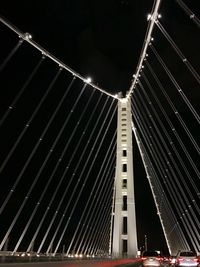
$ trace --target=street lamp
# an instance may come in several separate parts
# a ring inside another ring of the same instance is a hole
[[[146,252],[148,247],[147,244],[147,235],[145,235],[145,250]]]

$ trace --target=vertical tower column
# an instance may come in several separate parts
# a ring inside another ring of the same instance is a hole
[[[115,178],[115,190],[114,213],[114,224],[113,231],[112,252],[113,256],[119,257],[127,255],[129,257],[136,257],[137,253],[137,240],[136,221],[135,208],[134,187],[133,164],[132,141],[132,129],[131,124],[132,120],[131,115],[131,107],[130,100],[126,98],[120,98],[118,104],[118,113],[117,136],[117,158]]]

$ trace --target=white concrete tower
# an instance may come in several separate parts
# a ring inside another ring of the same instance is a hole
[[[122,256],[135,257],[137,256],[137,238],[136,223],[135,208],[134,187],[133,164],[132,142],[131,111],[131,105],[130,101],[126,98],[120,98],[118,104],[118,114],[117,137],[117,158],[115,180],[115,187],[114,210],[114,224],[113,229],[112,252],[113,256],[120,257]]]

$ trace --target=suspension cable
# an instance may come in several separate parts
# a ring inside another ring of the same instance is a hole
[[[75,77],[74,76],[68,87],[64,95],[57,106],[57,107],[53,113],[53,114],[49,120],[44,130],[40,136],[32,151],[26,161],[23,168],[22,169],[10,191],[5,200],[4,203],[3,203],[0,211],[2,212],[14,192],[22,177],[24,173],[32,159],[40,145],[44,137],[53,121],[58,111],[62,105],[67,96],[72,85],[75,79]]]
[[[92,238],[94,243],[95,241],[96,237],[91,234],[90,233],[90,229],[95,229],[96,235],[99,231],[100,233],[103,226],[103,225],[102,221],[105,216],[105,215],[107,212],[105,208],[104,207],[110,208],[110,195],[112,191],[112,179],[110,179],[111,178],[113,174],[113,172],[111,172],[111,177],[110,176],[108,181],[107,180],[107,185],[108,186],[104,187],[103,195],[101,190],[100,194],[97,199],[97,202],[96,202],[91,215],[87,224],[89,227],[89,225],[92,226],[88,229],[86,228],[84,232],[84,234],[77,250],[77,252],[79,252],[82,244],[87,233],[87,238],[86,236],[84,244],[82,248],[82,249],[84,252],[85,255],[87,252],[87,248],[85,248],[86,243],[88,243],[88,245],[92,245],[91,237]],[[101,195],[101,201],[99,201],[100,197]],[[89,237],[90,239],[91,240],[87,241]],[[108,176],[109,174],[105,175]],[[112,166],[113,168],[113,163]]]
[[[187,150],[178,133],[175,129],[175,128],[172,122],[167,115],[167,114],[163,108],[157,97],[156,97],[154,93],[154,96],[156,100],[157,103],[160,103],[160,104],[158,104],[162,112],[162,113],[166,119],[169,125],[172,130],[173,133],[177,139],[179,143],[180,143],[183,150],[192,166],[194,170],[198,177],[200,177],[200,173],[197,167],[191,157]],[[147,60],[146,59],[146,64],[151,73],[159,87],[165,96],[165,93],[168,101],[168,99],[169,99],[167,94],[165,92],[164,88],[160,81],[158,77],[153,70],[152,66],[151,66]],[[173,107],[173,105],[171,102],[171,101],[168,103],[172,104],[172,108],[174,111],[175,113],[176,111],[175,107]],[[178,118],[179,120],[179,117]]]
[[[173,219],[173,224],[173,225],[177,226],[177,223],[174,223],[176,220],[175,221],[175,216],[171,208],[167,198],[163,190],[158,177],[151,163],[151,161],[146,150],[140,137],[139,136],[138,132],[134,125],[132,125],[132,129],[134,133],[138,146],[143,163],[146,173],[151,189],[153,192],[155,189],[155,183],[157,183],[159,188],[157,191],[160,195],[161,191],[163,196],[164,195],[163,205],[167,206],[168,213],[167,218],[169,218]],[[171,246],[169,240],[169,236],[171,232],[169,234],[166,229],[166,225],[167,223],[171,225],[170,220],[166,220],[162,219],[163,215],[162,207],[161,206],[158,202],[156,196],[157,194],[154,193],[154,200],[158,209],[158,214],[160,218],[161,223],[165,237],[170,254],[174,255],[173,254],[171,248]],[[179,231],[178,235],[182,235],[181,239],[185,239],[182,233],[181,229],[179,229]],[[154,176],[154,179],[150,179],[153,178]],[[177,239],[178,238],[174,239],[177,240]]]
[[[84,236],[87,235],[84,241],[83,239],[83,237],[81,242],[85,241],[82,247],[85,255],[91,242],[92,234],[89,233],[94,229],[96,229],[96,226],[93,224],[96,224],[98,220],[100,212],[97,211],[99,210],[97,207],[98,203],[103,201],[102,200],[102,199],[105,200],[105,195],[108,195],[110,186],[112,185],[112,180],[111,178],[113,174],[113,169],[114,171],[113,165],[115,164],[113,159],[111,164],[104,180],[103,186],[101,188],[94,206],[90,217],[88,222],[87,223],[88,227],[91,223],[91,227],[88,228],[88,230],[87,232],[85,228]],[[101,205],[99,203],[99,205],[101,209]],[[107,184],[109,183],[110,185]]]
[[[153,150],[152,144],[150,140],[149,139],[149,134],[147,135],[144,130],[142,125],[141,124],[141,118],[140,120],[136,107],[134,110],[134,119],[136,122],[138,126],[145,141],[146,146],[149,150],[150,153],[155,160],[154,162],[156,166],[156,168],[159,174],[159,177],[163,177],[164,183],[164,184],[168,184],[166,187],[166,188],[168,192],[171,197],[174,197],[175,203],[175,209],[176,209],[180,219],[182,220],[182,216],[181,218],[182,213],[179,211],[181,210],[179,206],[180,206],[179,202],[175,199],[177,198],[176,194],[174,194],[174,190],[171,187],[171,183],[168,183],[167,177],[166,170],[160,166],[160,161],[159,159]],[[185,222],[183,220],[183,223],[186,229],[190,226],[185,226]]]
[[[105,137],[107,131],[109,127],[109,125],[108,125],[100,144],[98,147],[98,152],[96,153],[89,170],[80,190],[77,197],[72,209],[66,225],[65,224],[64,230],[63,230],[55,249],[53,253],[55,255],[65,232],[68,226],[74,211],[77,204],[84,188],[89,176],[89,174],[94,164],[94,160],[96,159],[96,155],[97,156],[103,141]],[[68,204],[69,205],[73,197],[80,182],[87,165],[92,155],[94,149],[101,134],[105,123],[108,116],[111,111],[112,106],[114,103],[114,98],[112,102],[112,103],[102,125],[94,144],[93,145],[91,150],[90,151],[89,156],[88,156],[80,175],[75,187],[74,188],[72,193],[71,194]],[[49,252],[51,245],[53,242],[59,229],[64,218],[65,217],[62,217],[56,230],[54,235],[46,252],[47,253]],[[113,115],[111,116],[114,116],[114,112]],[[75,174],[76,172],[72,173]]]
[[[176,44],[167,32],[159,21],[160,20],[156,20],[155,23],[166,38],[171,45],[182,61],[186,66],[198,83],[200,84],[200,77],[196,70],[194,68],[189,61],[184,55]]]
[[[1,16],[0,17],[0,21],[10,29],[16,33],[21,38],[30,44],[38,50],[44,55],[49,58],[53,61],[58,64],[59,67],[64,69],[71,73],[74,77],[75,76],[84,82],[88,83],[87,79],[86,79],[76,72],[70,68],[60,60],[58,59],[46,50],[41,46],[34,41],[32,40],[32,36],[28,33],[24,33],[19,30],[18,28],[13,25],[7,20]],[[105,94],[112,97],[113,98],[117,98],[117,95],[114,95],[103,89],[90,82],[89,82],[92,88],[96,89]]]
[[[45,58],[45,56],[42,56],[42,57],[38,63],[35,67],[30,75],[27,79],[19,92],[13,101],[9,106],[7,110],[0,121],[0,127],[1,127],[6,119],[10,113],[15,107],[15,106],[27,87],[35,75],[39,68]]]
[[[76,200],[74,204],[73,208],[71,212],[70,219],[72,215],[77,204],[81,194],[83,190],[87,180],[88,180],[89,174],[94,164],[94,160],[93,160],[86,178],[84,182]],[[115,109],[113,113],[112,114],[111,118],[105,131],[102,139],[99,146],[96,154],[94,158],[95,160],[99,152],[101,146],[105,138],[107,132],[109,128],[113,118],[114,117],[117,106],[115,106]],[[68,226],[68,222],[65,226],[63,231],[58,242],[54,251],[54,256],[57,251],[64,234]],[[90,152],[89,157],[88,157],[84,166],[87,164],[92,154],[94,148],[100,135],[100,131],[96,140]],[[81,173],[80,177],[82,176],[84,171],[85,171],[85,166]],[[106,117],[107,117],[109,113],[112,106],[113,105],[111,105]],[[104,123],[102,124],[101,131],[106,119],[105,117]],[[113,104],[115,99],[113,99]],[[68,221],[69,223],[69,220]]]
[[[170,193],[169,191],[170,196],[174,199],[175,203],[174,205],[177,209],[177,211],[181,219],[190,238],[192,237],[192,239],[191,240],[196,251],[198,240],[197,242],[197,237],[194,232],[196,231],[196,229],[194,225],[189,223],[190,218],[187,212],[185,212],[187,209],[184,204],[182,199],[181,199],[176,187],[177,186],[174,186],[172,177],[170,173],[171,169],[166,164],[163,158],[164,154],[162,152],[162,156],[159,155],[159,150],[156,148],[160,146],[155,137],[150,127],[151,132],[153,136],[146,135],[147,140],[146,144],[149,148],[149,150],[153,152],[152,157],[156,160],[155,163],[161,165],[159,166],[160,171],[165,173],[160,176],[162,177],[166,177],[165,182],[166,183],[167,181],[168,187],[166,187],[167,190],[170,189]],[[143,125],[146,125],[146,124],[140,116],[140,121],[143,122]],[[156,144],[152,144],[153,139]],[[170,183],[167,178],[170,178]],[[190,227],[193,226],[194,230]],[[138,125],[140,125],[140,122],[138,122]],[[173,172],[172,173],[174,176]]]
[[[173,244],[175,239],[177,243],[177,250],[180,249],[180,244],[182,244],[182,248],[187,249],[189,249],[185,236],[184,236],[182,231],[178,224],[172,209],[171,208],[168,200],[163,190],[158,177],[153,167],[146,151],[143,145],[142,145],[145,156],[148,163],[148,167],[151,169],[152,177],[155,177],[155,182],[159,188],[158,188],[157,192],[159,195],[161,191],[162,193],[162,197],[164,194],[164,198],[162,202],[162,206],[164,206],[167,213],[166,218],[168,219],[164,220],[164,217],[162,221],[165,225],[170,222],[168,218],[171,218],[172,222],[170,224],[170,228],[171,228],[170,232],[165,231],[166,236],[166,240],[168,244],[169,244],[169,238],[173,231],[175,227],[177,228],[176,237],[171,240],[173,240],[171,243],[173,242]],[[162,218],[163,216],[163,209],[161,209],[161,214],[159,214]],[[152,182],[152,179],[149,178],[150,182]],[[171,227],[171,224],[173,224],[173,227]],[[171,249],[171,245],[170,247],[169,252]],[[174,250],[171,254],[173,255]]]
[[[150,47],[157,59],[163,68],[174,85],[176,89],[177,89],[180,94],[180,95],[190,110],[193,115],[196,119],[199,124],[200,124],[200,118],[198,114],[195,110],[190,102],[184,93],[181,88],[178,84],[171,72],[169,70],[164,62],[158,53],[152,43],[150,46]],[[199,149],[196,143],[193,139],[188,130],[188,133],[192,139],[197,150],[199,151]]]
[[[178,4],[189,17],[194,23],[196,23],[197,26],[200,27],[200,22],[199,18],[195,15],[193,11],[191,11],[185,3],[181,0],[175,0]]]
[[[185,173],[189,179],[197,195],[198,195],[199,191],[194,182],[193,181],[193,180],[185,165],[185,164],[180,155],[180,154],[176,148],[175,144],[173,143],[171,138],[169,134],[167,132],[164,126],[162,121],[160,119],[158,115],[159,114],[154,113],[157,118],[158,121],[161,126],[162,129],[165,134],[166,137],[173,150],[179,161],[181,165],[182,166]],[[144,72],[141,73],[143,74],[141,74],[145,81],[150,91],[159,107],[163,115],[169,120],[169,118],[166,113],[161,104],[158,98],[155,94],[153,90],[153,88]],[[173,124],[171,128],[171,129],[174,128]],[[196,202],[194,202],[196,206],[197,208],[197,206]],[[152,109],[154,109],[154,108],[151,104]],[[188,159],[189,161],[190,163],[190,159]],[[189,154],[188,152],[186,155],[186,157],[188,153]],[[188,194],[191,195],[191,193]],[[149,103],[151,103],[150,101]],[[144,93],[144,90],[143,91]],[[180,141],[180,138],[179,139]]]
[[[166,240],[166,241],[168,241],[166,237],[167,236],[164,225],[163,224],[161,213],[159,207],[157,200],[155,196],[156,196],[154,192],[154,188],[151,181],[150,176],[148,165],[146,161],[145,154],[142,144],[141,140],[139,138],[136,128],[135,129],[134,125],[132,121],[132,130],[136,139],[136,140],[140,153],[142,159],[146,174],[147,175],[151,190],[153,195],[154,201],[159,212],[158,214],[161,222],[162,227]],[[167,243],[169,249],[169,245],[168,242]]]
[[[150,153],[155,160],[156,169],[157,169],[160,174],[159,176],[164,178],[164,183],[167,184],[166,188],[171,198],[173,197],[175,204],[174,206],[176,210],[179,215],[180,220],[184,219],[183,222],[185,229],[187,229],[189,228],[188,221],[185,221],[185,219],[182,215],[183,208],[181,207],[179,202],[177,199],[177,194],[175,194],[173,187],[172,189],[172,185],[170,182],[169,183],[167,178],[168,176],[166,171],[168,171],[162,166],[161,165],[161,159],[157,154],[152,146],[152,141],[148,139],[150,139],[149,134],[148,135],[145,133],[144,126],[141,125],[142,120],[138,114],[140,113],[138,111],[137,113],[137,108],[134,108],[135,112],[134,113],[134,120],[136,121],[139,128],[140,129],[141,129],[142,134],[144,137],[145,143],[148,148],[150,152]],[[137,118],[138,116],[138,120]]]
[[[149,21],[147,30],[144,41],[142,50],[138,64],[136,70],[135,74],[133,76],[134,79],[128,92],[127,97],[130,97],[136,84],[139,74],[143,64],[143,62],[146,56],[146,52],[150,42],[151,42],[152,34],[154,28],[155,20],[156,20],[158,16],[158,12],[161,0],[154,0],[154,3],[151,14],[153,15],[150,15],[151,19]]]
[[[44,214],[42,219],[27,249],[27,251],[30,251],[31,245],[35,240],[47,214],[52,204],[59,189],[66,175],[67,171],[69,168],[80,145],[84,135],[92,118],[95,113],[97,106],[98,106],[102,96],[102,92],[101,95],[98,100],[89,118],[81,136],[74,150],[72,156],[71,154],[70,160],[68,163],[62,176],[60,180],[59,178],[59,182],[49,203],[46,210],[45,214]],[[48,179],[51,179],[54,175],[57,168],[57,166],[56,166],[53,171],[50,178]],[[68,190],[68,187],[67,187],[62,197],[63,200]],[[56,210],[59,211],[59,207],[58,206]],[[70,182],[69,181],[68,186],[72,183]]]
[[[16,222],[22,211],[22,210],[26,203],[30,195],[38,180],[40,175],[50,156],[61,134],[66,125],[67,121],[68,123],[69,115],[68,117],[59,133],[50,150],[44,162],[38,172],[28,192],[25,197],[23,202],[20,207],[20,208],[17,213],[7,232],[0,245],[0,250],[1,250],[4,244],[7,239],[8,236],[12,230]],[[80,92],[79,96],[76,101],[73,108],[74,109],[77,104],[78,101],[81,95],[85,89],[86,85],[87,84],[85,84],[82,89],[81,94]],[[13,252],[15,252],[14,250]],[[71,113],[70,114],[71,116]],[[23,173],[23,170],[22,171]],[[20,174],[21,176],[21,173]]]
[[[102,109],[97,121],[96,122],[95,127],[94,125],[93,130],[90,134],[89,139],[86,145],[85,146],[83,151],[80,156],[74,172],[76,172],[83,157],[84,157],[85,153],[86,150],[93,135],[99,121],[103,113],[108,101],[108,95],[107,98]],[[65,169],[61,179],[66,176],[66,174],[79,147],[83,137],[85,135],[85,131],[86,131],[88,127],[95,112],[98,105],[97,104],[91,115],[90,119],[89,119],[81,137],[78,143],[70,160],[70,161]],[[44,236],[40,245],[38,249],[37,253],[41,253],[40,252],[47,237],[55,219],[58,214],[59,213],[55,212],[53,217]],[[62,203],[69,188],[70,184],[71,184],[74,177],[74,175],[72,175],[70,180],[64,193],[56,209],[57,211],[59,210]],[[65,209],[64,213],[66,212],[69,206],[69,201]],[[100,99],[100,97],[98,102],[99,104]],[[72,198],[71,196],[70,200]]]
[[[147,114],[150,114],[149,116],[147,115],[149,117],[153,127],[150,127],[150,131],[151,131],[155,141],[156,145],[156,147],[158,147],[162,157],[164,161],[164,164],[162,164],[166,166],[165,163],[166,161],[167,167],[164,168],[167,168],[171,171],[169,172],[168,170],[168,173],[170,176],[172,180],[176,182],[174,189],[175,188],[176,192],[178,187],[179,190],[178,195],[180,196],[179,199],[179,201],[183,203],[184,209],[185,211],[190,205],[188,199],[188,198],[185,193],[181,186],[178,178],[174,171],[173,167],[170,163],[161,146],[162,143],[165,148],[167,152],[168,150],[167,146],[162,136],[159,131],[155,122],[150,112],[148,111],[147,107],[143,104],[142,103]],[[194,219],[192,219],[189,215],[188,219],[193,227],[196,234],[198,237],[198,233],[196,228],[194,225]],[[173,165],[174,165],[177,172],[180,176],[181,178],[181,175],[178,170],[178,168],[175,161],[172,161]],[[192,214],[194,217],[197,223],[197,228],[199,227],[198,223],[198,219],[196,218],[196,214],[191,209]],[[137,93],[140,99],[140,102],[143,103],[143,98],[141,97],[140,90],[137,90]],[[158,142],[156,134],[153,132],[155,131],[160,138],[161,142]],[[184,199],[184,203],[183,201]]]
[[[92,203],[91,206],[90,210],[91,210],[93,203],[94,205],[92,212],[88,221],[87,220],[88,218],[90,211],[88,211],[88,215],[85,219],[85,223],[87,221],[87,223],[89,225],[91,220],[93,219],[94,222],[97,221],[96,216],[101,213],[99,211],[97,208],[99,201],[101,196],[101,199],[105,199],[104,193],[105,194],[107,188],[111,186],[108,185],[108,182],[112,184],[113,180],[112,182],[112,178],[110,182],[110,178],[108,177],[113,169],[115,159],[114,154],[114,148],[112,152],[111,154],[112,156],[113,157],[109,157],[109,163],[112,159],[112,161],[109,168],[107,174],[105,170],[102,176],[102,186],[98,185],[98,187],[96,191],[97,192],[99,192],[97,197],[97,193],[95,193],[95,195]],[[79,245],[78,250],[79,251],[83,241],[86,234],[86,229],[82,238],[82,239]],[[106,169],[106,171],[109,165],[107,164]],[[96,202],[94,204],[94,202],[96,198]],[[94,216],[94,212],[96,213]],[[116,148],[115,146],[113,147]],[[99,190],[100,187],[100,192]]]
[[[16,252],[24,236],[27,231],[30,224],[36,212],[39,207],[40,204],[43,199],[52,180],[57,169],[60,164],[63,157],[68,147],[69,143],[74,135],[74,134],[78,127],[81,120],[85,114],[89,104],[94,94],[94,90],[93,90],[81,114],[80,113],[80,117],[77,122],[75,127],[72,132],[70,138],[69,138],[67,143],[60,157],[59,158],[57,163],[50,178],[47,183],[35,207],[35,208],[32,213],[28,221],[26,226],[25,226],[24,230],[19,239],[15,247],[13,252]]]
[[[113,152],[110,151],[112,146],[114,151],[115,147],[113,144],[114,141],[116,137],[116,132],[115,132],[106,154],[100,170],[94,184],[89,196],[83,212],[78,225],[72,239],[67,251],[66,255],[68,255],[75,238],[80,226],[81,226],[81,223],[86,211],[87,211],[87,214],[84,220],[83,225],[85,225],[85,221],[86,223],[89,215],[90,215],[90,211],[92,207],[96,197],[96,192],[91,203],[90,199],[94,193],[95,188],[97,193],[98,192],[100,187],[102,186],[103,187],[102,183],[105,182],[104,175],[107,170],[108,167],[111,159],[113,155]],[[81,228],[81,230],[79,234],[79,236],[76,240],[75,248],[78,242],[82,233],[83,228]],[[104,171],[100,178],[101,173],[104,168]],[[99,182],[98,185],[97,190],[96,188],[97,182]],[[110,153],[109,160],[108,158],[107,160],[109,152]],[[89,204],[90,204],[90,208],[87,210]],[[105,163],[107,163],[106,165],[105,167]],[[99,180],[99,178],[100,179],[100,183]],[[92,215],[91,216],[92,218]],[[81,246],[81,243],[80,244]]]
[[[15,46],[10,52],[6,58],[5,58],[3,62],[0,66],[0,72],[5,68],[7,64],[11,59],[17,51],[22,44],[23,43],[23,39],[20,38],[18,41],[18,42]]]
[[[6,157],[2,164],[0,168],[0,173],[1,173],[8,162],[8,161],[16,149],[22,139],[29,128],[29,127],[33,120],[35,118],[39,111],[42,105],[46,99],[48,95],[53,87],[58,77],[59,76],[62,69],[60,67],[55,76],[51,82],[48,88],[43,96],[36,107],[31,116],[28,120],[25,126],[15,142],[13,146]]]
[[[187,196],[190,196],[191,200],[191,203],[193,198],[192,193],[189,189],[187,184],[182,177],[183,176],[178,167],[174,158],[172,154],[167,151],[170,151],[167,144],[166,144],[165,140],[159,130],[157,126],[157,124],[151,115],[149,115],[150,120],[152,123],[154,127],[156,132],[160,138],[161,142],[161,143],[168,153],[166,154],[169,156],[174,167],[172,168],[172,166],[166,156],[166,162],[167,162],[169,167],[171,167],[173,171],[173,168],[174,168],[179,175],[179,179],[178,180],[175,174],[174,177],[176,178],[174,179],[176,182],[180,191],[182,194],[183,199],[185,199],[185,201],[188,207],[190,206],[190,201],[189,201]],[[198,220],[196,216],[196,212],[190,209],[192,213],[193,217],[193,219],[191,223],[192,225],[193,220],[196,221],[196,222],[198,226]],[[142,82],[139,82],[139,86],[140,86],[146,98],[148,98],[148,97],[144,88],[141,83]],[[183,190],[180,184],[179,180],[183,183],[188,193],[186,196],[185,191],[186,190]],[[145,109],[147,110],[147,113],[151,114],[146,107],[145,105]],[[155,110],[151,107],[154,112],[154,116],[155,114]],[[200,215],[199,209],[197,206],[198,210],[197,210],[199,213]],[[158,119],[158,123],[160,121],[159,117]],[[149,99],[146,100],[149,101]],[[141,100],[141,95],[140,98]],[[138,93],[139,95],[139,92]]]
[[[87,234],[87,238],[85,240],[83,248],[84,250],[84,254],[87,254],[88,251],[90,255],[91,254],[94,252],[91,252],[92,248],[91,249],[92,245],[96,240],[95,236],[96,236],[98,231],[97,231],[99,228],[99,233],[104,224],[107,225],[109,224],[104,222],[106,218],[105,212],[108,216],[108,221],[110,217],[110,212],[106,212],[106,209],[103,209],[104,205],[108,204],[107,205],[107,210],[110,210],[110,203],[112,191],[112,183],[113,183],[112,179],[110,179],[114,174],[114,168],[112,173],[110,177],[108,180],[109,181],[109,185],[105,189],[102,196],[101,200],[99,204],[99,208],[101,212],[104,213],[104,216],[99,215],[102,214],[99,212],[95,212],[95,215],[90,217],[92,220],[91,226],[88,230]],[[94,228],[96,233],[91,233],[91,231],[93,232]],[[86,248],[85,249],[86,242],[87,244]],[[89,241],[88,239],[89,237]],[[93,243],[92,241],[93,239]]]

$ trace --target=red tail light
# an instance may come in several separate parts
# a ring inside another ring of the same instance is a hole
[[[143,257],[140,259],[145,260],[146,260],[146,257]]]
[[[178,258],[178,261],[183,261],[183,258]]]
[[[194,258],[193,261],[198,262],[198,258]]]

